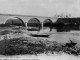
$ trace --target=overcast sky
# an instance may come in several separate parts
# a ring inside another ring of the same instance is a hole
[[[60,13],[66,14],[67,12],[67,14],[71,13],[72,16],[80,16],[80,4],[79,0],[0,0],[0,13],[15,14],[29,15],[44,16],[48,16],[53,17],[55,13],[56,14],[62,14]]]

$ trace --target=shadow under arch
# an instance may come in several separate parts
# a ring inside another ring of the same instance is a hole
[[[50,28],[50,31],[52,31],[53,25],[53,23],[51,19],[45,19],[43,23],[43,27],[44,29],[49,28]]]
[[[6,25],[10,25],[21,26],[26,27],[25,23],[24,22],[21,18],[17,17],[12,17],[14,18],[8,18],[6,22],[5,23]]]
[[[40,31],[41,27],[41,23],[40,23],[39,19],[35,18],[32,18],[28,21],[27,26],[28,27],[27,30],[30,31]]]

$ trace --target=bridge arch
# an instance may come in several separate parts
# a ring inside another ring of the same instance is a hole
[[[43,29],[48,28],[50,28],[50,32],[52,30],[53,24],[53,23],[51,19],[45,19],[43,22]]]
[[[41,27],[41,21],[40,23],[39,19],[35,18],[32,18],[28,21],[27,26],[28,27],[27,30],[32,31],[40,31]]]
[[[21,26],[26,27],[25,23],[24,22],[21,18],[17,17],[12,17],[14,18],[8,18],[6,22],[5,23],[6,25],[10,25]]]

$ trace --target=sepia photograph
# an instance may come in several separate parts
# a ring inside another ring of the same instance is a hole
[[[0,0],[0,60],[80,60],[80,0]]]

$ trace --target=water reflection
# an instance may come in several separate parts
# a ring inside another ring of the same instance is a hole
[[[57,26],[52,28],[57,30],[57,32],[68,32],[74,30],[80,30],[79,27],[80,26]]]

